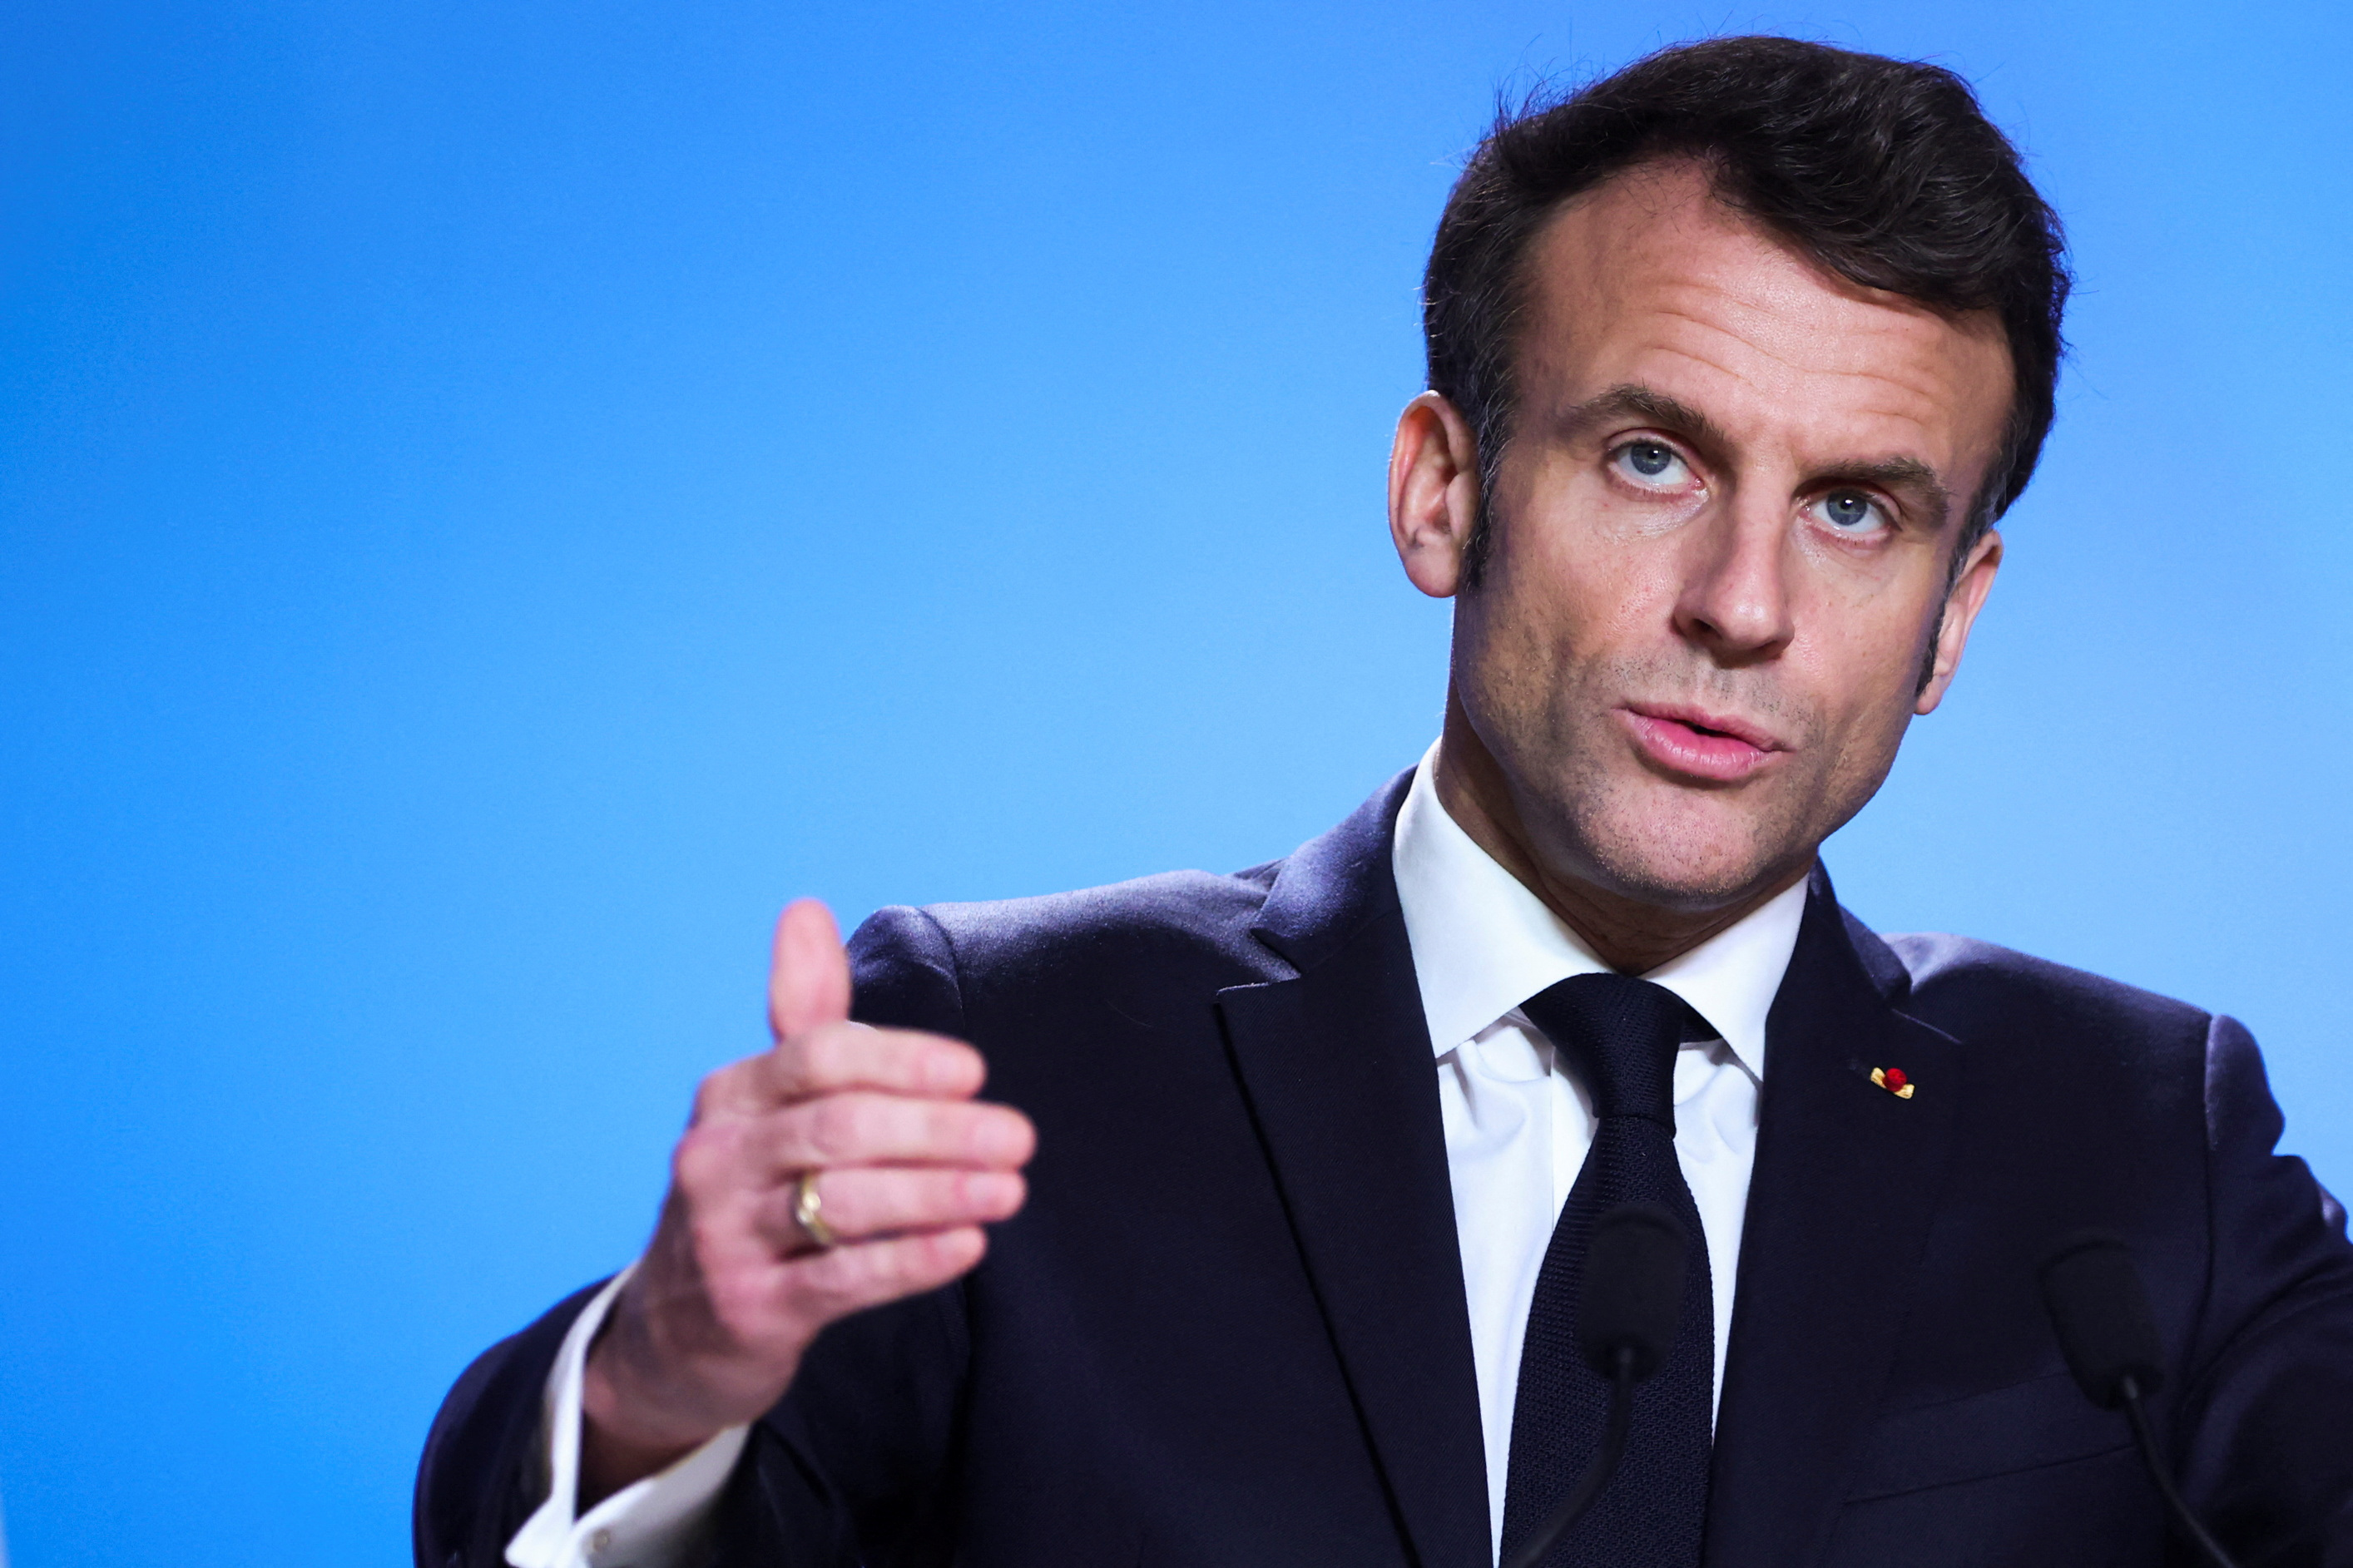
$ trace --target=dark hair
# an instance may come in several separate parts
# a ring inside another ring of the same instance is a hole
[[[2061,223],[2027,178],[2014,147],[1985,117],[1970,88],[1950,70],[1777,37],[1740,37],[1667,47],[1555,101],[1536,99],[1501,115],[1451,193],[1425,272],[1423,297],[1429,384],[1464,416],[1479,442],[1482,512],[1464,558],[1465,584],[1475,587],[1492,546],[1486,510],[1515,414],[1514,344],[1525,304],[1525,255],[1534,236],[1564,202],[1643,162],[1688,155],[1706,162],[1719,196],[1843,278],[1950,312],[1993,310],[2006,332],[2016,384],[2000,451],[1971,506],[1954,563],[2028,484],[2052,417],[2063,306],[2070,286]]]

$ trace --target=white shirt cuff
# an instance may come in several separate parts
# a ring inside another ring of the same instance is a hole
[[[542,1431],[543,1463],[551,1483],[546,1500],[510,1541],[504,1556],[512,1568],[678,1568],[706,1523],[746,1441],[748,1426],[730,1427],[656,1475],[644,1478],[606,1498],[584,1516],[575,1518],[585,1364],[588,1350],[621,1288],[634,1270],[633,1263],[596,1295],[572,1325],[551,1371],[545,1389]]]

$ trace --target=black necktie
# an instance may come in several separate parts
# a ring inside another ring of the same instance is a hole
[[[1610,1385],[1586,1364],[1577,1347],[1575,1318],[1588,1240],[1598,1216],[1624,1202],[1661,1203],[1681,1217],[1692,1240],[1683,1313],[1672,1352],[1658,1372],[1635,1390],[1629,1441],[1615,1478],[1584,1517],[1542,1560],[1546,1568],[1694,1568],[1700,1559],[1711,1450],[1714,1329],[1709,1267],[1696,1207],[1679,1167],[1674,1147],[1673,1068],[1681,1040],[1712,1034],[1678,996],[1658,985],[1620,974],[1572,976],[1526,1002],[1522,1009],[1554,1046],[1558,1061],[1588,1089],[1598,1119],[1591,1148],[1556,1223],[1533,1295],[1515,1397],[1502,1542],[1504,1557],[1542,1525],[1599,1446]]]

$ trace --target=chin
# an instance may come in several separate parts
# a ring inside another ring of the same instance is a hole
[[[1662,909],[1702,912],[1736,902],[1811,858],[1801,835],[1775,830],[1742,813],[1724,811],[1711,802],[1701,809],[1599,813],[1577,830],[1595,883],[1624,898]]]

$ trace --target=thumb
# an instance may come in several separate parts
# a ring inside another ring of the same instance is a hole
[[[778,1041],[822,1025],[848,1019],[851,991],[849,963],[835,922],[825,904],[810,898],[794,901],[782,913],[776,931],[769,985],[769,1020],[773,1035]]]

